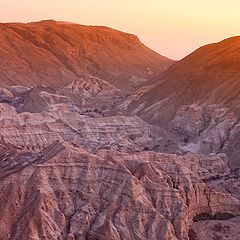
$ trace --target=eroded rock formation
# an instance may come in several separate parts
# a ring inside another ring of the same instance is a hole
[[[219,156],[207,157],[189,156],[181,157],[151,152],[127,153],[105,150],[100,150],[95,155],[68,143],[54,143],[37,154],[23,152],[19,149],[16,154],[6,152],[1,158],[1,168],[7,165],[7,175],[1,175],[1,230],[1,239],[151,239],[188,239],[188,230],[190,221],[195,215],[205,212],[213,213],[220,212],[231,212],[235,214],[240,212],[239,201],[228,194],[217,192],[209,187],[200,180],[204,178],[226,173],[222,170],[227,168],[226,158]],[[19,163],[14,166],[11,161]]]
[[[171,67],[158,78],[152,78],[174,62],[155,53],[140,43],[137,37],[104,27],[89,27],[52,21],[44,21],[39,23],[21,24],[0,24],[0,36],[2,43],[0,50],[0,78],[1,82],[0,99],[0,240],[94,240],[135,240],[139,239],[180,240],[192,240],[193,237],[203,239],[227,232],[235,240],[240,211],[239,132],[238,94],[239,60],[239,38],[229,39],[217,44],[203,48]],[[223,225],[231,224],[231,228],[213,224],[219,224],[220,218],[226,218]],[[220,233],[212,232],[215,227]],[[224,90],[228,82],[230,88]]]

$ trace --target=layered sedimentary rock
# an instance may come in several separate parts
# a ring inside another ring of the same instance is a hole
[[[73,240],[96,239],[103,240],[134,239],[187,240],[195,238],[205,239],[209,235],[213,240],[216,234],[212,230],[221,218],[226,219],[221,224],[232,224],[230,228],[216,226],[223,236],[225,229],[232,238],[237,234],[240,210],[239,169],[239,93],[239,38],[234,38],[202,48],[171,67],[159,77],[153,77],[174,63],[143,46],[135,36],[104,27],[91,27],[52,21],[44,21],[39,23],[21,24],[0,24],[0,38],[2,42],[0,49],[0,78],[1,82],[0,99],[0,240],[10,239],[35,240]],[[212,219],[208,226],[201,221]]]
[[[233,168],[239,166],[239,133],[240,127],[238,114],[231,109],[226,107],[222,107],[216,104],[212,105],[200,105],[195,104],[184,106],[178,110],[174,118],[169,125],[170,130],[176,135],[179,140],[181,144],[181,148],[183,152],[189,151],[191,152],[207,154],[212,153],[225,152],[231,160],[232,166]]]
[[[220,193],[210,189],[200,180],[200,176],[215,175],[223,172],[223,166],[226,170],[227,165],[220,156],[206,159],[204,164],[198,156],[188,156],[180,158],[176,156],[151,152],[145,152],[132,154],[103,150],[93,154],[67,143],[56,142],[37,154],[27,153],[23,150],[13,153],[7,151],[1,157],[1,167],[8,165],[16,171],[7,170],[7,175],[1,175],[1,220],[1,239],[150,239],[188,239],[188,229],[192,219],[195,215],[205,212],[213,213],[220,212],[228,212],[236,214],[240,212],[239,201],[227,194]],[[209,162],[216,162],[215,171],[209,170]],[[10,162],[14,160],[22,163],[21,168]],[[222,167],[218,158],[223,162]]]
[[[25,112],[17,114],[15,108],[6,104],[0,104],[3,112],[9,112],[0,121],[0,134],[3,139],[19,147],[34,151],[38,151],[56,140],[62,140],[71,142],[87,149],[96,150],[102,148],[132,150],[142,149],[151,143],[152,127],[137,117],[126,117],[122,116],[106,117],[92,117],[81,115],[78,107],[72,108],[68,105],[61,104],[53,105],[48,112],[36,113],[31,113]]]
[[[75,104],[69,92],[74,91],[73,95],[88,100],[100,90],[93,85],[89,88],[81,85],[75,87],[71,86],[58,91],[53,91],[47,88],[36,88],[28,89],[19,87],[11,87],[1,90],[1,101],[0,108],[1,112],[0,129],[2,153],[1,157],[0,186],[2,193],[0,199],[2,208],[1,233],[2,239],[154,239],[188,239],[188,232],[194,217],[204,213],[212,214],[224,212],[239,214],[239,199],[214,186],[215,180],[230,176],[229,160],[226,155],[222,153],[206,155],[192,154],[188,153],[184,156],[157,153],[149,150],[161,151],[160,144],[169,144],[168,135],[161,129],[146,123],[137,116],[104,116],[105,113],[81,111],[82,107]]]

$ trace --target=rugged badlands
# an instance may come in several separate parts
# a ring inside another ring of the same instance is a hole
[[[236,37],[219,43],[206,46],[198,50],[178,63],[159,55],[146,47],[135,36],[104,27],[86,26],[50,20],[26,24],[16,23],[0,25],[0,150],[0,240],[121,240],[196,240],[239,239],[240,209],[239,133],[240,129],[238,108],[240,96],[240,38]]]

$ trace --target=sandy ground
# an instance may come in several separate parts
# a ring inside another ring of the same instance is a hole
[[[209,220],[197,222],[196,221],[193,225],[193,230],[198,233],[197,234],[197,239],[195,240],[240,240],[240,217],[236,217],[231,219],[222,221],[218,220]]]

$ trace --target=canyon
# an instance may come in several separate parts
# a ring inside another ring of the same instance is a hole
[[[238,239],[239,233],[240,200],[239,123],[240,38],[236,37],[202,47],[179,62],[168,59],[151,50],[141,43],[136,36],[105,27],[89,26],[48,20],[34,23],[16,23],[0,24],[0,142],[0,226],[0,240],[98,240],[134,240],[141,239],[177,240]]]

